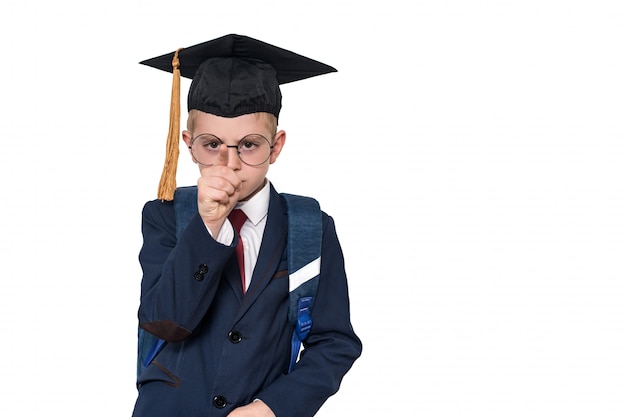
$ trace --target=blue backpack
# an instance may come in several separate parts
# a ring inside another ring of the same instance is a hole
[[[289,282],[289,307],[288,318],[294,328],[291,345],[291,356],[289,372],[291,372],[297,361],[301,345],[306,339],[312,326],[311,312],[316,295],[319,278],[321,262],[322,219],[321,210],[318,202],[313,198],[283,193],[281,197],[285,200],[288,210],[288,224],[287,247]],[[176,220],[176,231],[177,237],[181,234],[197,210],[197,186],[177,187],[174,197],[174,205]],[[167,342],[139,328],[138,337],[137,377],[146,368]]]

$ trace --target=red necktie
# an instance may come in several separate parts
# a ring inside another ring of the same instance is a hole
[[[241,277],[242,281],[242,289],[245,294],[246,287],[245,283],[246,281],[245,274],[244,253],[243,244],[240,231],[243,225],[247,219],[247,217],[243,211],[239,209],[235,209],[231,211],[228,217],[236,231],[238,235],[238,240],[236,248],[236,253]]]

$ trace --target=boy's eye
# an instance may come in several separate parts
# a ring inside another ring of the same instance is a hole
[[[242,141],[242,143],[240,143],[239,148],[242,150],[250,150],[255,148],[258,144],[254,142],[250,141]]]
[[[248,153],[259,150],[269,145],[268,141],[262,136],[255,134],[251,134],[244,137],[240,142],[238,146],[240,152],[248,152]]]
[[[199,136],[194,140],[195,146],[201,146],[204,150],[210,151],[219,150],[220,146],[222,142],[217,137],[208,134],[204,134]]]

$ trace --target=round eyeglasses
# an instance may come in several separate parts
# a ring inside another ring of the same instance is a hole
[[[257,134],[253,134],[247,135],[240,140],[237,145],[225,145],[221,139],[211,134],[201,134],[193,138],[189,147],[194,158],[200,165],[210,166],[215,164],[219,157],[223,145],[227,148],[236,148],[238,156],[243,163],[250,166],[257,166],[266,162],[270,157],[273,146],[264,136]]]

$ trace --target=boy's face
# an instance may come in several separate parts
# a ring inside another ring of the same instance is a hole
[[[269,169],[269,165],[274,163],[280,154],[286,138],[286,132],[280,131],[273,137],[266,114],[248,114],[232,118],[222,117],[202,112],[195,114],[193,132],[183,130],[183,139],[188,147],[192,147],[192,141],[200,135],[209,134],[215,137],[228,146],[225,158],[218,158],[213,165],[223,165],[233,170],[242,182],[239,200],[243,201],[247,200],[257,193],[264,186],[266,175]],[[238,155],[236,146],[240,144],[241,139],[249,135],[260,135],[267,139],[272,146],[268,159],[261,164],[252,166],[243,162]],[[191,154],[194,163],[198,163],[193,154]],[[204,167],[199,164],[201,172]]]

